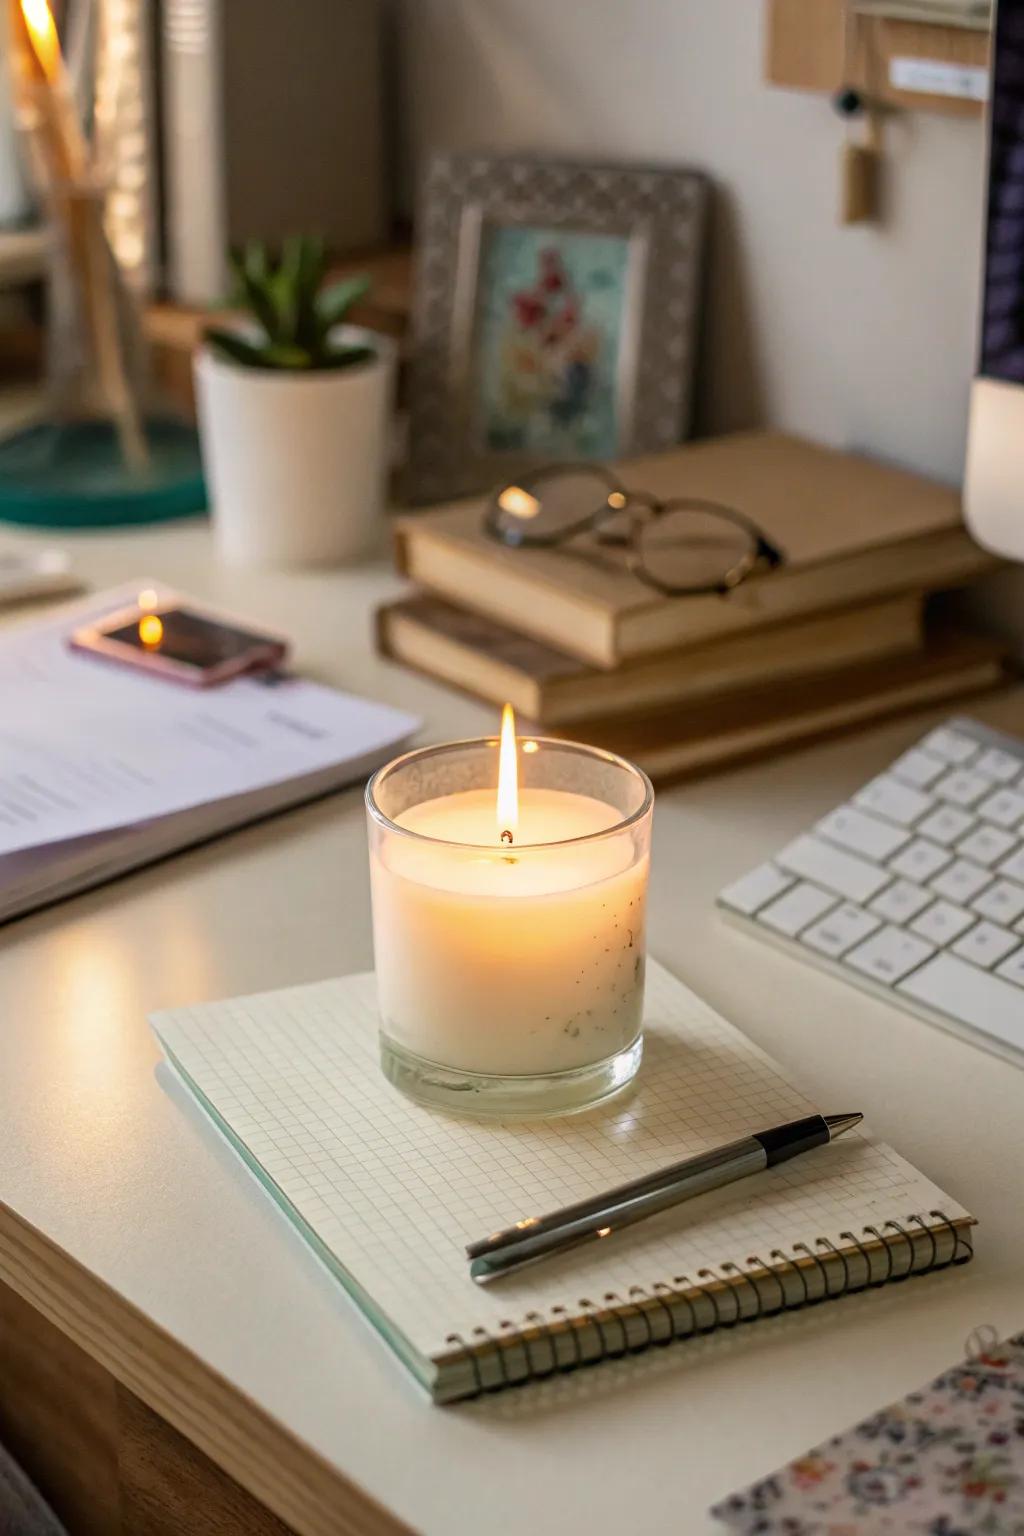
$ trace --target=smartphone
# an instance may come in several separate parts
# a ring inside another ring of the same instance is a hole
[[[289,646],[282,638],[246,629],[223,617],[174,600],[149,602],[149,598],[75,631],[68,640],[72,648],[125,664],[167,679],[198,687],[211,687],[244,673],[276,669],[285,659]]]

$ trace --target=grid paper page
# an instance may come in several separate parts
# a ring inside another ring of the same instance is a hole
[[[368,974],[153,1016],[157,1037],[299,1217],[421,1354],[443,1354],[447,1335],[511,1319],[650,1283],[825,1237],[842,1247],[841,1232],[940,1208],[953,1218],[967,1214],[889,1148],[853,1132],[829,1146],[659,1215],[613,1237],[481,1289],[469,1277],[464,1245],[525,1215],[537,1215],[744,1134],[815,1112],[815,1106],[785,1082],[770,1059],[653,961],[648,972],[644,1060],[634,1093],[586,1115],[547,1121],[490,1123],[446,1117],[406,1101],[379,1072],[375,980]]]

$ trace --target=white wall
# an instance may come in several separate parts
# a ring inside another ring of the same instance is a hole
[[[402,0],[407,154],[414,168],[431,147],[487,147],[693,163],[709,171],[717,186],[701,391],[700,427],[713,431],[765,422],[844,446],[858,447],[953,481],[961,474],[968,384],[973,364],[982,199],[983,132],[980,121],[914,113],[899,116],[887,133],[887,215],[881,227],[839,228],[836,218],[841,125],[824,98],[768,88],[762,80],[762,6],[759,0]]]

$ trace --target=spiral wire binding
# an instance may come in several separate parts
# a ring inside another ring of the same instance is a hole
[[[956,1227],[942,1210],[909,1214],[903,1223],[893,1220],[838,1234],[849,1247],[845,1252],[825,1237],[792,1244],[790,1253],[772,1248],[768,1262],[752,1254],[741,1264],[729,1260],[698,1271],[695,1280],[682,1273],[665,1282],[631,1286],[626,1300],[613,1292],[605,1292],[600,1305],[588,1297],[579,1298],[575,1316],[564,1305],[551,1308],[548,1318],[534,1310],[519,1324],[505,1318],[495,1332],[478,1325],[468,1339],[454,1332],[446,1339],[471,1366],[474,1397],[647,1351],[733,1327],[969,1262],[974,1255],[969,1233]],[[915,1238],[927,1237],[929,1248],[924,1264],[916,1265]],[[864,1280],[853,1281],[849,1260],[855,1253],[863,1263]],[[940,1260],[937,1232],[950,1234],[950,1255]],[[884,1253],[885,1273],[875,1278],[871,1249]],[[638,1343],[630,1343],[629,1320],[641,1322],[644,1334]],[[581,1335],[589,1331],[598,1340],[597,1352],[584,1352]],[[791,1300],[785,1282],[787,1275],[797,1278],[802,1294]],[[484,1382],[484,1361],[496,1364],[498,1381]],[[820,1294],[812,1295],[807,1272],[812,1271],[820,1278]],[[693,1299],[703,1300],[710,1322],[702,1323]],[[568,1340],[570,1359],[559,1359],[559,1340]],[[514,1371],[513,1352],[519,1352],[525,1371]],[[753,1311],[745,1312],[743,1297],[753,1297]],[[687,1310],[682,1326],[677,1319],[679,1308]]]

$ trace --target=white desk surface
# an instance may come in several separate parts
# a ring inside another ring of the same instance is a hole
[[[148,1011],[370,968],[372,961],[362,799],[356,788],[16,923],[0,932],[0,1200],[103,1279],[411,1527],[430,1536],[561,1536],[567,1528],[597,1536],[713,1530],[705,1510],[716,1499],[917,1384],[957,1357],[972,1326],[1024,1327],[1024,1226],[1019,1203],[1024,1154],[1024,1072],[844,985],[726,925],[712,908],[714,893],[884,766],[945,710],[661,793],[656,810],[650,950],[778,1059],[823,1106],[865,1109],[874,1127],[980,1218],[975,1263],[952,1273],[453,1409],[433,1408],[203,1120],[154,1073],[159,1054],[145,1021]],[[384,565],[331,574],[261,575],[220,570],[201,527],[64,538],[85,578],[97,586],[149,574],[293,634],[299,663],[318,675],[423,713],[430,738],[490,731],[493,713],[380,661],[371,653],[370,607],[398,587]],[[1017,690],[979,702],[974,713],[1001,727],[1024,732],[1024,694]]]

